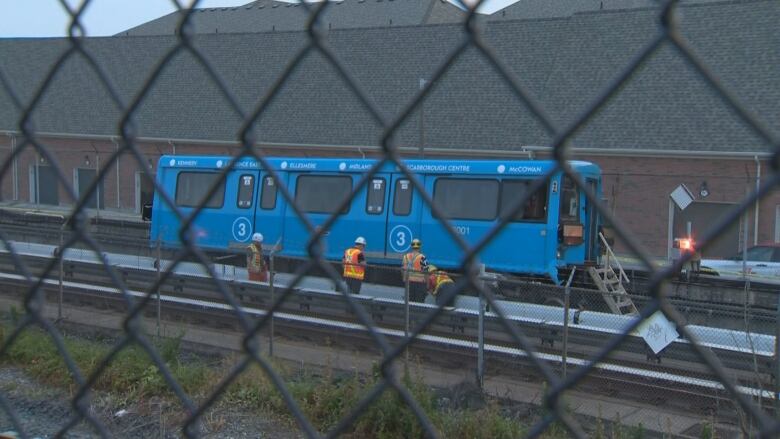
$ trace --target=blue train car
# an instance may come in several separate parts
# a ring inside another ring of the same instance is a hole
[[[159,163],[157,179],[183,216],[187,217],[202,203],[208,189],[217,181],[221,181],[215,194],[206,202],[193,223],[190,235],[202,249],[217,252],[240,252],[247,246],[253,232],[262,232],[267,248],[279,243],[281,256],[305,257],[309,236],[302,222],[278,190],[277,183],[285,185],[299,207],[315,226],[324,223],[357,184],[363,175],[376,162],[366,159],[271,158],[269,163],[281,181],[275,181],[255,159],[242,158],[221,178],[232,158],[212,156],[163,156]],[[594,261],[599,253],[597,212],[570,178],[557,171],[529,197],[524,206],[479,256],[490,271],[543,275],[557,282],[558,269]],[[462,263],[463,253],[404,174],[395,165],[384,165],[363,187],[327,232],[324,245],[326,258],[337,261],[358,235],[367,238],[366,256],[370,264],[398,264],[403,254],[408,251],[413,238],[421,238],[428,261],[452,269]],[[407,165],[444,215],[467,243],[474,245],[498,222],[528,189],[529,184],[555,167],[554,161],[480,160],[436,160],[407,160]],[[167,249],[181,246],[179,220],[173,209],[156,194],[152,212],[151,241]],[[597,165],[576,160],[570,165],[600,197],[601,191],[601,173]]]

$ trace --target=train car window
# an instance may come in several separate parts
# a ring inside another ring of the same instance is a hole
[[[547,203],[548,185],[544,184],[526,200],[524,208],[518,212],[512,217],[512,221],[545,221],[547,214]],[[511,209],[522,197],[524,197],[533,181],[529,180],[505,180],[502,182],[501,199],[501,208],[500,210],[502,218],[509,214]]]
[[[411,211],[413,195],[413,188],[409,179],[401,179],[396,181],[395,188],[395,192],[393,206],[393,214],[399,216],[408,216]]]
[[[177,206],[186,207],[195,207],[199,206],[205,194],[207,194],[213,184],[221,178],[221,175],[217,173],[195,172],[180,172],[177,177],[176,193],[175,200]],[[214,194],[206,203],[203,207],[210,208],[222,208],[224,201],[224,197],[225,187],[224,180],[220,180],[219,186]]]
[[[295,200],[300,209],[308,213],[332,213],[336,212],[337,205],[351,193],[352,189],[352,177],[346,176],[300,175],[297,180]],[[348,204],[340,213],[345,214],[349,212],[350,204]]]
[[[579,221],[579,190],[574,181],[569,176],[565,175],[563,177],[563,185],[561,193],[561,200],[560,221]]]
[[[276,207],[277,193],[278,192],[276,184],[274,180],[271,176],[266,176],[263,180],[263,185],[261,193],[260,207],[265,210],[272,210]]]
[[[251,208],[253,199],[254,189],[255,183],[255,179],[253,175],[242,175],[239,179],[239,185],[237,197],[237,207],[244,209]]]
[[[385,196],[386,188],[385,179],[381,178],[372,178],[368,184],[368,188],[366,210],[368,214],[376,215],[384,213]]]
[[[451,219],[474,220],[494,220],[497,215],[499,192],[499,181],[490,179],[472,179],[440,178],[435,181],[433,200],[435,204],[443,213],[446,218]]]

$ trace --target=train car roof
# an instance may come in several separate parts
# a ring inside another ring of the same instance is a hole
[[[547,172],[557,164],[553,160],[477,160],[455,159],[408,159],[403,161],[409,169],[415,173],[436,174],[520,175],[540,175]],[[339,172],[346,173],[357,172],[361,173],[370,169],[378,161],[374,159],[350,158],[321,158],[273,157],[266,159],[271,168],[278,171],[305,172]],[[201,156],[165,155],[160,158],[159,168],[202,169],[221,169],[231,163],[236,158],[227,156]],[[581,161],[570,161],[569,164],[579,173],[600,173],[599,167],[591,162]],[[255,158],[241,158],[233,164],[235,169],[260,169],[260,164]],[[385,163],[377,172],[400,172],[395,164]]]

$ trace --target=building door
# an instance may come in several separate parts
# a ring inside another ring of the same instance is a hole
[[[147,177],[145,173],[141,172],[136,172],[135,177],[135,213],[141,213],[144,205],[152,205],[154,194],[154,185],[152,179],[156,177]]]
[[[97,176],[97,171],[94,169],[76,169],[76,187],[77,193],[80,198],[85,194],[90,187]],[[88,198],[84,206],[87,208],[97,208],[99,209],[104,208],[103,194],[104,195],[102,180],[96,189]]]
[[[52,166],[38,165],[34,165],[30,167],[30,183],[31,194],[30,198],[33,203],[49,205],[59,205],[59,181],[55,170]]]

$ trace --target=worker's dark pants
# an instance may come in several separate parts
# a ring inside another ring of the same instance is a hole
[[[453,292],[456,288],[454,282],[449,282],[441,285],[435,297],[436,299],[436,304],[439,306],[454,306],[456,294]],[[450,297],[448,296],[453,295]]]
[[[346,284],[348,288],[348,292],[352,294],[359,294],[362,284],[362,280],[357,279],[348,277],[344,278]]]
[[[409,282],[409,298],[410,302],[424,302],[427,294],[427,286],[425,282]]]

